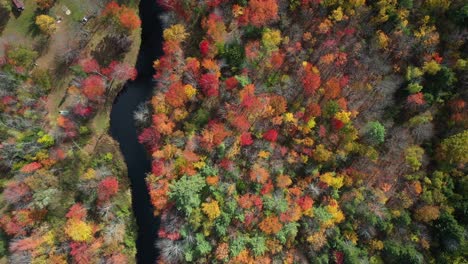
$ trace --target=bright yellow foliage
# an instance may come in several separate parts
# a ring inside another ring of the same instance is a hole
[[[265,47],[269,49],[275,49],[280,44],[282,39],[281,36],[281,32],[278,30],[276,30],[266,29],[263,34],[262,37],[262,42]]]
[[[267,159],[270,155],[270,152],[266,151],[262,151],[264,150],[260,151],[258,154],[258,157],[261,158]]]
[[[69,219],[65,227],[65,232],[72,240],[80,242],[88,241],[93,238],[92,237],[92,227],[88,224],[78,219]]]
[[[326,205],[326,210],[331,214],[335,223],[340,223],[344,221],[345,217],[343,213],[338,206],[339,205],[328,205],[327,207]]]
[[[164,30],[163,35],[164,39],[167,41],[183,42],[188,36],[188,33],[186,33],[185,28],[182,24],[176,24]]]
[[[441,67],[435,60],[431,60],[430,62],[425,62],[423,68],[424,72],[425,72],[431,75],[435,75],[436,73],[440,71]]]
[[[90,180],[95,178],[96,174],[95,170],[91,168],[89,168],[81,177],[81,179],[86,180]]]
[[[47,34],[51,34],[55,31],[57,27],[56,26],[55,19],[47,15],[39,15],[38,17],[37,15],[35,22],[41,31]]]
[[[330,186],[334,188],[338,189],[342,187],[344,182],[344,177],[338,175],[337,177],[334,173],[328,172],[320,176],[320,180]]]
[[[351,119],[351,112],[346,111],[343,111],[336,113],[334,117],[338,120],[339,120],[345,124],[349,123]]]
[[[216,219],[216,218],[220,216],[221,212],[219,208],[219,206],[218,201],[214,200],[211,202],[202,204],[202,210],[208,217],[211,221]]]
[[[344,16],[342,7],[338,7],[337,9],[332,12],[331,18],[336,21],[338,22],[343,20]]]
[[[295,123],[298,121],[294,118],[294,115],[292,113],[288,112],[289,113],[285,113],[283,117],[284,122],[288,122]]]
[[[191,99],[192,98],[196,95],[197,91],[192,85],[188,84],[184,86],[185,92],[185,96],[186,94],[187,98]]]
[[[386,49],[388,46],[389,42],[389,38],[383,31],[379,30],[378,32],[377,30],[377,37],[379,48],[384,49]]]

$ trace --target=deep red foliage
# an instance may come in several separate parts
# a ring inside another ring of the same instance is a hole
[[[90,106],[84,106],[83,104],[79,103],[73,109],[73,113],[81,117],[87,118],[88,117],[93,113],[93,108]]]
[[[253,144],[253,140],[251,136],[251,133],[247,132],[246,132],[242,133],[242,134],[240,138],[240,142],[241,146],[247,146]]]
[[[209,53],[210,49],[210,45],[209,41],[205,40],[204,40],[200,42],[199,46],[200,52],[202,55],[203,56],[207,56]]]
[[[336,264],[343,264],[344,262],[344,253],[340,251],[333,251],[333,254],[335,261]]]
[[[119,184],[118,180],[114,177],[112,176],[108,176],[99,183],[98,188],[98,199],[101,201],[106,201],[110,199],[112,197],[118,192]]]
[[[278,133],[275,129],[271,129],[269,130],[263,134],[263,138],[268,141],[272,142],[276,142],[276,141],[278,137]]]
[[[219,94],[219,81],[217,76],[213,73],[208,73],[202,75],[199,81],[199,83],[201,87],[203,92],[207,97],[218,96]]]
[[[140,143],[151,149],[157,147],[159,139],[160,139],[160,134],[152,128],[150,126],[149,128],[145,128],[139,136],[138,139]]]
[[[333,129],[338,130],[339,130],[344,127],[345,124],[340,120],[333,118],[331,121],[331,122]]]
[[[226,88],[227,90],[231,90],[237,88],[238,84],[239,84],[238,80],[234,77],[230,77],[225,80]]]

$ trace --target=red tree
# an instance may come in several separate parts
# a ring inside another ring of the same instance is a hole
[[[409,96],[408,95],[407,102],[408,104],[413,105],[421,105],[425,104],[425,102],[423,94],[420,91],[419,93],[413,94]]]
[[[203,92],[207,97],[218,96],[219,94],[219,81],[217,76],[213,73],[208,73],[202,75],[199,81],[199,83],[201,87]]]
[[[238,84],[239,84],[238,80],[234,77],[230,77],[225,80],[226,88],[227,90],[231,90],[237,88]]]
[[[41,168],[43,166],[38,162],[33,162],[26,165],[21,168],[21,172],[26,173],[31,173]]]
[[[79,61],[79,65],[83,68],[83,71],[87,73],[98,72],[100,71],[100,66],[96,60],[92,58],[87,58]]]
[[[108,3],[103,11],[103,15],[106,16],[113,16],[117,15],[120,11],[120,7],[119,4],[114,1]]]
[[[321,81],[320,74],[313,72],[312,67],[309,63],[306,67],[304,77],[303,75],[302,82],[305,94],[308,95],[313,95],[318,88],[320,87],[321,83]]]
[[[278,13],[278,7],[277,0],[250,0],[248,8],[245,12],[248,14],[249,21],[253,26],[261,27],[275,21],[279,18]]]
[[[187,97],[185,93],[185,89],[182,83],[180,82],[176,82],[172,84],[171,84],[168,90],[165,94],[165,99],[167,103],[174,107],[179,107],[183,106],[188,98]]]
[[[91,100],[96,101],[100,98],[99,97],[103,95],[105,91],[105,82],[102,77],[94,75],[88,77],[82,82],[83,92],[86,97]]]
[[[199,46],[200,52],[202,55],[203,56],[207,56],[209,54],[210,48],[210,44],[208,40],[204,40],[200,42]]]
[[[116,178],[112,176],[108,176],[99,183],[98,190],[98,199],[101,201],[106,201],[113,197],[118,191],[119,186],[119,182]]]
[[[78,103],[73,109],[73,113],[81,117],[87,118],[88,117],[92,114],[93,110],[91,106],[83,106],[85,105]]]
[[[85,243],[72,242],[70,245],[71,250],[70,253],[71,254],[73,258],[75,263],[80,264],[84,264],[91,263],[92,257],[92,255],[87,244]]]
[[[119,19],[121,26],[126,29],[130,31],[134,30],[140,27],[141,23],[140,19],[133,9],[127,8],[128,7],[123,7],[120,14]]]
[[[145,128],[140,135],[139,134],[138,141],[142,144],[143,144],[150,149],[157,148],[158,143],[160,138],[160,134],[156,132],[153,128],[149,127],[151,128]]]
[[[102,70],[102,73],[107,76],[112,80],[122,81],[131,80],[135,80],[137,76],[137,72],[135,68],[132,66],[126,63],[120,63],[116,61],[112,61],[108,67]]]
[[[241,135],[240,140],[241,147],[242,146],[247,146],[253,144],[253,140],[251,136],[251,133],[247,132],[245,132]]]
[[[76,203],[71,207],[66,215],[67,218],[72,219],[77,219],[82,220],[86,218],[87,214],[87,210],[80,203]]]
[[[272,129],[269,130],[263,134],[263,138],[268,141],[272,142],[276,142],[278,136],[278,132],[276,130]]]

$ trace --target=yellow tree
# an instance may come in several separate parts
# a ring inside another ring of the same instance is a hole
[[[56,28],[56,26],[55,19],[47,15],[40,15],[36,17],[36,21],[35,22],[36,24],[42,32],[47,34],[49,35],[55,32]]]

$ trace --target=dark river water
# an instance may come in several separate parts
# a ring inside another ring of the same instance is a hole
[[[157,233],[158,221],[153,215],[153,210],[150,200],[145,181],[146,173],[151,172],[151,161],[145,149],[137,140],[137,129],[133,117],[133,113],[140,104],[150,99],[152,94],[153,83],[152,76],[154,73],[152,66],[154,60],[162,54],[162,31],[158,16],[161,10],[156,4],[156,0],[141,0],[139,8],[142,22],[142,41],[137,61],[136,67],[138,71],[138,78],[134,81],[129,81],[117,97],[115,101],[111,112],[110,129],[112,137],[120,143],[120,147],[126,162],[131,183],[133,204],[132,205],[138,228],[138,235],[136,243],[137,251],[137,263],[141,264],[154,263],[157,255],[154,245]]]

